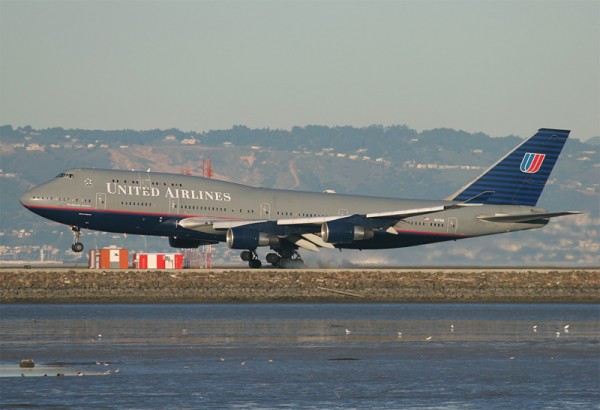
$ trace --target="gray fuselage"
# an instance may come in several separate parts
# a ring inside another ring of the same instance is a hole
[[[20,199],[23,205],[39,215],[62,224],[100,231],[185,238],[211,243],[225,241],[226,231],[214,229],[208,223],[205,229],[191,230],[180,227],[178,222],[187,218],[204,218],[208,221],[276,221],[282,219],[338,216],[425,208],[458,203],[449,201],[401,199],[327,193],[317,193],[252,187],[218,180],[167,173],[88,169],[83,168],[65,171],[54,179],[31,190]],[[515,223],[483,221],[481,217],[500,215],[546,212],[542,208],[514,205],[475,205],[461,206],[430,214],[411,216],[395,221],[393,227],[398,234],[379,233],[372,238],[334,245],[339,248],[376,249],[401,247],[543,227],[549,219]]]

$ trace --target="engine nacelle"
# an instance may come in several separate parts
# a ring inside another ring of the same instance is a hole
[[[183,238],[175,237],[169,237],[169,245],[174,248],[181,248],[185,249],[192,248],[198,248],[199,246],[211,244],[217,243],[213,241],[204,241],[200,240]]]
[[[333,221],[331,222],[323,223],[321,226],[321,236],[324,241],[330,243],[350,243],[356,240],[370,239],[374,236],[374,232],[372,230],[359,226],[354,225],[350,223]]]
[[[232,249],[244,249],[253,250],[260,246],[274,246],[279,243],[279,239],[276,237],[263,232],[258,231],[254,229],[242,228],[231,228],[227,230],[226,239],[227,245]]]

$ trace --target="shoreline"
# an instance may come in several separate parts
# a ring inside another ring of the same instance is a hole
[[[59,304],[94,303],[124,303],[133,304],[156,303],[553,303],[600,303],[600,268],[442,268],[422,269],[414,268],[403,269],[308,269],[288,270],[284,269],[136,270],[108,270],[36,268],[28,269],[0,269],[0,303],[50,303]]]

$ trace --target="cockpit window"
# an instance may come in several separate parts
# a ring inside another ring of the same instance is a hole
[[[71,179],[75,176],[71,173],[61,173],[55,178],[66,178]]]

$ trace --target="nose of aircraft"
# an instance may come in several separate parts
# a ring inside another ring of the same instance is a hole
[[[24,207],[28,207],[30,206],[32,202],[33,194],[32,195],[33,190],[31,190],[27,192],[20,197],[20,202]]]

